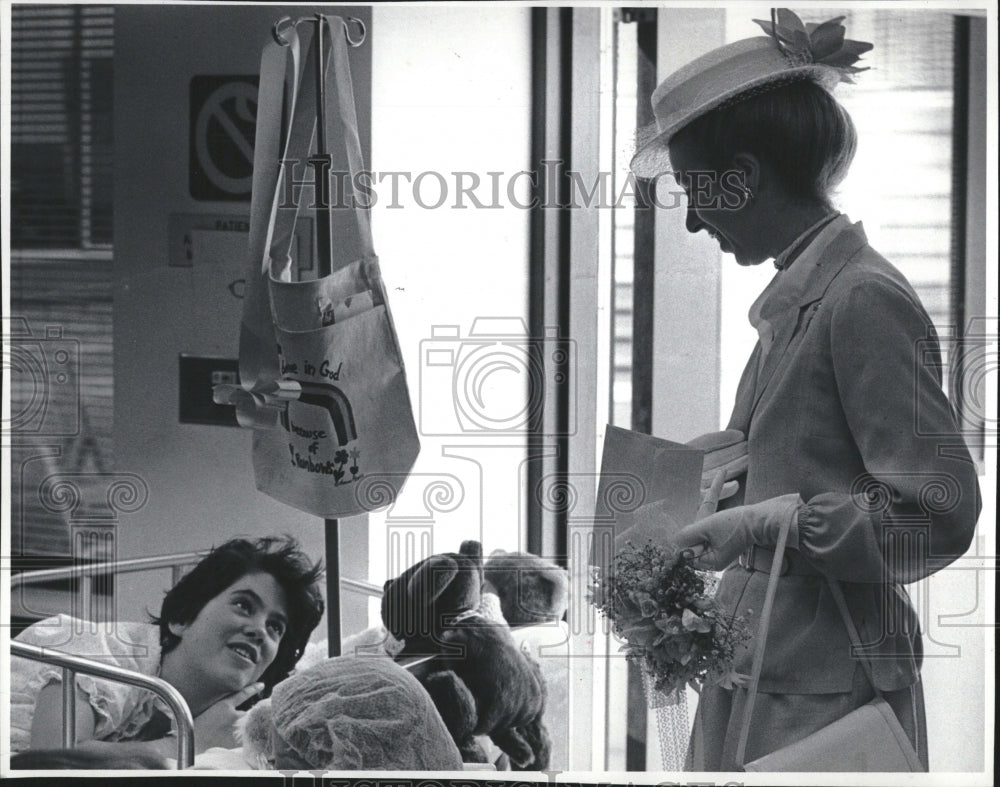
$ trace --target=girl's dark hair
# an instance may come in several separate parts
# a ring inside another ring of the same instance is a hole
[[[181,640],[168,629],[171,623],[187,624],[194,620],[206,604],[246,574],[262,572],[272,575],[287,595],[288,623],[274,660],[260,678],[266,686],[260,697],[268,696],[273,686],[288,676],[301,656],[310,636],[322,617],[324,604],[317,582],[323,570],[321,562],[312,563],[292,537],[267,537],[254,540],[234,539],[216,547],[174,586],[167,593],[163,601],[159,617],[153,616],[153,622],[159,625],[162,653],[169,653]]]
[[[709,168],[722,172],[734,166],[734,157],[741,152],[751,154],[769,165],[790,197],[800,200],[829,206],[829,193],[845,176],[855,153],[857,141],[856,132],[851,117],[828,91],[808,78],[771,85],[743,94],[736,99],[694,120],[675,135],[671,141],[683,140]]]

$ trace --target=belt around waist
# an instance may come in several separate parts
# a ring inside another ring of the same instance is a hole
[[[748,571],[756,571],[770,574],[774,557],[774,550],[759,546],[753,545],[748,551],[741,554],[738,560],[738,565]],[[802,575],[821,576],[820,572],[810,565],[798,551],[786,549],[782,559],[781,571],[778,576],[789,575]]]

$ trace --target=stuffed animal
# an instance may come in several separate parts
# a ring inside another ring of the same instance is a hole
[[[567,570],[546,559],[530,553],[495,550],[486,561],[484,568],[484,598],[497,598],[504,617],[510,625],[516,642],[534,656],[540,665],[546,685],[546,708],[544,721],[552,739],[549,768],[555,770],[569,769],[569,627],[564,619],[569,603],[569,576]]]
[[[410,661],[427,656],[433,657],[414,667],[414,673],[426,688],[466,762],[487,762],[486,752],[474,737],[486,735],[507,755],[514,770],[544,770],[548,765],[551,742],[542,720],[546,691],[538,662],[516,645],[508,626],[481,613],[483,565],[480,542],[465,541],[458,552],[433,555],[385,583],[381,611],[386,630],[405,643],[396,660]]]
[[[486,562],[484,568],[485,590],[494,592],[499,598],[503,616],[511,627],[541,623],[560,620],[568,608],[569,573],[563,568],[541,557],[530,553],[495,550]]]

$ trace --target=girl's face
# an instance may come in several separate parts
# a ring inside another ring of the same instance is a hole
[[[168,656],[183,670],[187,670],[189,679],[196,677],[204,691],[213,690],[227,694],[237,691],[258,680],[274,659],[287,626],[288,615],[286,594],[274,577],[267,573],[251,573],[243,576],[206,604],[192,622],[185,624],[170,623],[170,630],[181,640]]]
[[[692,234],[704,229],[716,241],[723,252],[733,254],[740,265],[748,266],[760,263],[770,255],[762,243],[759,219],[754,216],[752,206],[748,205],[743,189],[744,173],[735,169],[725,172],[710,171],[684,140],[671,142],[669,146],[671,165],[687,196],[686,227]]]

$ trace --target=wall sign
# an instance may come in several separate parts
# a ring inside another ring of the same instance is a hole
[[[190,82],[189,191],[194,199],[202,201],[250,201],[251,192],[258,81],[257,75],[195,75]]]
[[[241,276],[245,274],[249,242],[249,215],[209,213],[171,213],[168,218],[168,265],[172,267],[184,267],[191,268],[226,265],[235,263],[239,268]],[[298,218],[290,250],[293,266],[297,280],[314,279],[313,217],[307,216]],[[235,284],[231,291],[234,297],[242,297],[242,284]]]

